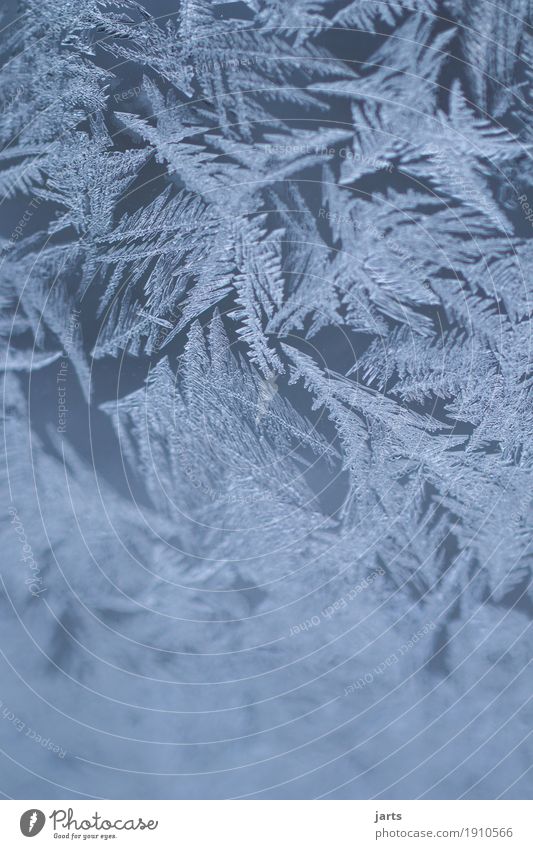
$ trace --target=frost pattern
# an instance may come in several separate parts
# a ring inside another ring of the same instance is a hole
[[[533,459],[530,297],[533,293],[532,40],[530,3],[517,0],[499,6],[474,0],[294,0],[181,0],[171,11],[154,0],[23,0],[20,15],[6,12],[2,34],[0,190],[3,213],[0,251],[5,510],[1,604],[3,793],[16,798],[314,798],[530,798],[531,792],[527,672],[530,655]],[[61,750],[18,732],[29,726]]]

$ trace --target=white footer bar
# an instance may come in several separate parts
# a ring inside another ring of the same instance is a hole
[[[533,804],[528,801],[162,801],[155,800],[67,801],[9,801],[0,801],[0,844],[5,847],[28,846],[28,838],[36,837],[35,847],[68,844],[127,847],[183,847],[189,849],[333,849],[379,847],[408,847],[414,849],[491,846],[495,849],[533,849]]]

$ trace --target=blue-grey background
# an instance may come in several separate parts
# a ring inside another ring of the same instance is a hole
[[[530,322],[532,206],[529,3],[293,1],[115,3],[26,0],[4,6],[0,158],[4,496],[0,596],[0,792],[7,798],[528,798],[531,792],[531,413]]]

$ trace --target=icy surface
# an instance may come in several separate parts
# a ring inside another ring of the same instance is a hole
[[[473,0],[280,0],[136,2],[129,0],[27,0],[6,6],[1,37],[0,267],[3,398],[0,659],[0,793],[13,798],[531,798],[531,597],[533,441],[530,317],[533,273],[532,36],[526,0],[499,5]]]

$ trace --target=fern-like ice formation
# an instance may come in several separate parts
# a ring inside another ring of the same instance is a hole
[[[157,797],[531,797],[528,727],[532,548],[533,436],[530,298],[533,294],[532,39],[530,3],[441,0],[174,0],[22,0],[21,10],[6,10],[2,35],[0,190],[4,215],[0,251],[6,509],[1,615],[3,793],[17,798]],[[45,747],[17,733],[21,724],[53,742]]]

